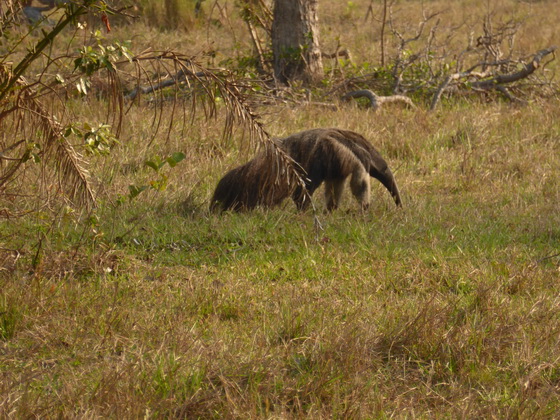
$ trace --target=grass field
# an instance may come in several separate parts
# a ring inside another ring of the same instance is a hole
[[[554,95],[532,97],[527,105],[512,104],[496,96],[447,99],[434,111],[387,106],[375,112],[348,102],[335,110],[303,105],[270,105],[258,109],[267,130],[275,137],[314,127],[334,126],[360,132],[374,144],[392,167],[403,197],[403,209],[396,208],[384,187],[372,181],[372,204],[365,214],[348,193],[340,210],[326,215],[320,190],[314,197],[319,212],[298,213],[291,201],[276,209],[241,213],[210,214],[207,210],[214,186],[225,171],[249,158],[247,151],[240,152],[242,128],[230,143],[222,140],[223,116],[208,121],[198,115],[187,129],[179,123],[150,143],[152,109],[148,103],[128,111],[120,145],[108,157],[92,160],[90,168],[99,191],[99,206],[91,215],[69,208],[55,212],[47,205],[19,219],[0,219],[0,418],[559,418],[560,409],[560,103],[557,90]],[[135,50],[154,43],[181,48],[198,39],[196,53],[214,44],[225,56],[227,49],[217,43],[233,30],[239,56],[249,54],[250,46],[229,4],[231,27],[196,23],[191,31],[160,33],[141,24],[114,29],[114,38],[132,39]],[[323,42],[332,48],[338,36],[343,46],[354,52],[357,64],[379,59],[369,48],[377,42],[374,31],[367,33],[361,25],[369,2],[322,2]],[[504,2],[498,18],[524,17],[519,43],[528,54],[560,42],[552,14],[558,1]],[[130,184],[145,185],[155,176],[144,160],[182,150],[188,158],[166,171],[170,186],[164,192],[146,191],[133,200],[120,200]],[[95,99],[70,104],[75,113],[104,119]],[[420,2],[397,2],[412,27],[418,23]],[[457,2],[448,20],[463,20],[471,2]],[[477,2],[479,15],[470,14],[473,23],[485,13],[486,2]],[[443,2],[423,2],[443,10]]]

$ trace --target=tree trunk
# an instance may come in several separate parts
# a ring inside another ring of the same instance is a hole
[[[286,84],[292,80],[302,80],[307,83],[317,81],[324,75],[318,38],[317,0],[275,0],[272,29],[272,46],[274,58],[274,73],[277,80],[281,83]]]

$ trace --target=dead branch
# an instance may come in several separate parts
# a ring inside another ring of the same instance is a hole
[[[125,99],[130,100],[134,100],[139,93],[146,94],[171,86],[175,85],[181,82],[186,80],[187,74],[192,77],[200,78],[205,76],[205,73],[203,72],[192,73],[185,69],[181,69],[174,75],[170,76],[170,78],[163,81],[159,83],[146,86],[138,86],[128,93],[125,97]]]
[[[389,16],[388,23],[394,37],[398,39],[397,53],[394,62],[392,74],[394,80],[393,93],[403,92],[403,76],[406,70],[432,50],[432,45],[441,20],[438,18],[430,30],[426,44],[420,52],[411,54],[405,53],[409,48],[409,44],[419,41],[423,36],[426,28],[431,21],[439,16],[441,12],[435,12],[427,15],[423,10],[423,18],[418,27],[414,35],[406,38],[404,33],[399,32],[394,21],[392,8],[389,8]]]
[[[370,105],[375,111],[385,103],[404,103],[408,107],[414,109],[417,107],[414,104],[411,99],[403,95],[380,96],[376,94],[372,91],[367,89],[362,89],[364,90],[351,91],[342,96],[342,100],[346,101],[352,98],[357,98],[366,97],[370,101]]]
[[[491,60],[494,61],[511,62],[514,50],[515,38],[521,23],[514,20],[510,20],[494,29],[490,13],[485,18],[483,25],[483,29],[484,35],[478,37],[476,44],[477,48],[482,47],[485,51],[485,63]],[[501,47],[505,40],[509,47],[509,51],[505,60],[503,60],[504,54],[502,51]],[[482,70],[486,70],[484,66]]]
[[[496,89],[512,101],[521,101],[511,94],[504,85],[518,81],[528,77],[538,69],[543,58],[550,54],[553,54],[557,48],[556,45],[552,47],[538,51],[529,63],[523,65],[522,69],[513,73],[492,75],[489,63],[480,63],[472,67],[468,71],[448,75],[438,88],[433,98],[430,109],[435,109],[443,93],[451,88],[457,89],[459,85],[468,82],[468,86],[473,89],[486,90]],[[486,69],[484,72],[476,72],[473,70],[479,67]]]
[[[488,89],[493,88],[497,85],[501,85],[511,83],[527,77],[538,69],[543,58],[548,55],[553,53],[557,49],[556,45],[549,48],[541,50],[535,54],[530,63],[524,65],[520,71],[508,74],[498,75],[490,79],[477,82],[471,84],[473,88]]]

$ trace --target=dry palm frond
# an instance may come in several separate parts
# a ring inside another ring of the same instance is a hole
[[[68,7],[64,16],[49,32],[44,31],[34,47],[29,49],[24,57],[12,65],[10,60],[26,36],[16,37],[13,44],[7,48],[8,53],[0,60],[0,197],[3,201],[17,207],[25,207],[20,201],[27,197],[35,201],[34,207],[42,200],[37,200],[40,196],[57,194],[53,183],[47,181],[48,168],[54,163],[59,181],[59,187],[75,204],[91,207],[94,203],[94,197],[88,174],[81,157],[63,135],[63,124],[56,118],[58,111],[47,107],[55,93],[43,80],[48,68],[56,60],[52,60],[38,74],[30,77],[29,81],[23,76],[29,72],[32,65],[54,41],[64,28],[94,5],[95,0],[86,0],[82,4]],[[21,8],[21,3],[9,1],[0,8],[0,22],[3,30],[14,22],[16,14]],[[6,209],[5,214],[22,214],[19,210],[13,211]],[[0,32],[1,36],[5,39],[4,33]],[[66,109],[63,103],[62,110]]]
[[[89,173],[84,167],[84,161],[80,155],[63,135],[63,127],[45,108],[35,96],[33,91],[24,80],[20,79],[17,84],[21,89],[19,95],[6,99],[3,103],[13,102],[14,106],[10,108],[10,112],[4,111],[0,119],[0,126],[4,125],[4,118],[13,113],[11,117],[17,121],[16,128],[20,128],[23,132],[30,127],[40,134],[38,142],[42,151],[43,163],[54,162],[58,172],[61,187],[68,197],[77,204],[89,207],[95,204],[94,196],[89,179]],[[20,168],[29,158],[29,148],[24,139],[12,143],[5,148],[0,156],[0,160],[8,161],[12,165],[0,166],[0,189],[8,184]],[[8,151],[14,151],[15,155],[9,155]]]
[[[69,74],[62,74],[75,57],[51,57],[44,68],[34,69],[34,76],[25,79],[31,65],[71,20],[73,16],[85,13],[88,7],[96,4],[95,0],[89,0],[64,18],[31,49],[19,63],[13,66],[4,60],[0,62],[0,197],[25,190],[24,196],[34,195],[26,189],[41,188],[52,193],[54,183],[45,181],[44,174],[48,173],[49,163],[54,162],[59,181],[59,188],[77,205],[94,206],[94,194],[83,158],[64,136],[68,123],[79,121],[80,117],[73,116],[64,99],[77,84],[85,86],[84,81],[95,73],[105,72],[110,92],[108,96],[106,120],[101,123],[112,126],[118,136],[124,115],[124,99],[136,99],[139,92],[150,93],[158,107],[153,107],[152,140],[145,145],[147,151],[164,122],[168,119],[167,136],[178,118],[177,112],[183,96],[189,96],[192,104],[189,112],[182,115],[183,125],[202,111],[206,120],[216,116],[218,111],[225,110],[226,116],[222,136],[229,139],[237,126],[245,127],[249,140],[248,144],[255,148],[264,147],[271,156],[271,175],[293,188],[305,184],[295,163],[272,141],[249,102],[250,86],[227,71],[220,69],[209,69],[199,64],[192,58],[173,52],[157,52],[149,51],[132,58],[126,53],[127,60],[115,63],[112,57],[103,59],[112,62],[110,66],[91,69],[84,65],[85,70],[76,65],[76,69]],[[135,81],[137,88],[123,98],[120,79],[127,77],[131,61],[136,68]],[[28,163],[33,152],[40,164],[34,166]],[[56,80],[51,80],[53,72],[50,66],[56,66]],[[158,77],[153,81],[153,74],[167,74]],[[94,51],[91,57],[96,58],[100,51]],[[171,103],[171,112],[167,106],[163,103]],[[34,176],[37,182],[27,181]],[[79,91],[84,96],[86,88]],[[79,63],[80,56],[74,62]]]
[[[217,114],[217,103],[223,103],[226,113],[226,120],[223,133],[223,137],[229,137],[232,133],[235,126],[241,125],[247,129],[250,145],[257,148],[264,148],[270,155],[271,166],[270,173],[262,176],[272,176],[276,178],[276,183],[283,182],[287,184],[291,190],[305,185],[300,168],[269,136],[259,118],[249,103],[249,97],[250,87],[241,80],[236,79],[230,72],[222,69],[209,69],[197,63],[193,58],[169,51],[161,52],[153,52],[149,51],[133,58],[137,71],[137,80],[141,80],[143,75],[149,81],[147,76],[151,73],[146,69],[146,64],[151,64],[156,74],[166,74],[155,83],[150,82],[143,86],[139,84],[126,96],[131,100],[137,100],[139,93],[160,93],[163,105],[163,95],[162,90],[167,87],[183,85],[187,87],[191,96],[192,110],[191,118],[197,111],[197,107],[201,107],[207,119]],[[157,131],[161,117],[154,117]]]
[[[178,105],[181,101],[181,90],[186,91],[192,105],[188,113],[183,114],[183,119],[194,118],[197,113],[203,112],[205,118],[210,119],[224,108],[226,115],[222,136],[229,139],[237,126],[243,126],[248,134],[249,145],[256,149],[264,148],[270,157],[270,174],[262,174],[274,178],[276,183],[283,183],[291,189],[304,185],[301,171],[293,160],[271,140],[259,118],[249,103],[250,86],[234,77],[231,73],[221,69],[209,69],[198,64],[194,59],[172,52],[145,53],[131,59],[136,66],[135,89],[127,95],[127,99],[140,100],[139,92],[152,94],[152,99],[161,106],[153,108],[153,139],[160,130],[164,115],[169,117],[169,107],[164,105],[171,96],[171,112],[168,133],[177,119]],[[39,82],[33,86],[21,76],[15,84],[14,94],[4,99],[0,116],[0,125],[7,125],[3,118],[11,114],[12,126],[10,131],[16,133],[20,130],[41,132],[38,141],[45,162],[55,162],[61,188],[75,204],[94,206],[94,194],[84,160],[63,135],[65,125],[63,120],[67,119],[64,101],[59,101],[60,111],[47,110],[48,99],[55,93],[52,86]],[[0,166],[0,192],[21,171],[23,163],[29,158],[29,137],[36,138],[38,134],[30,133],[28,140],[17,143],[18,153],[11,153],[10,165]],[[123,116],[123,96],[114,91],[107,106],[115,112],[108,112],[107,118],[112,117],[118,132]],[[126,73],[117,71],[108,75],[109,86],[120,85],[120,76]],[[0,141],[0,152],[12,148],[17,140]],[[154,82],[149,81],[153,71],[169,75]],[[72,75],[67,78],[67,87],[79,76]],[[5,68],[2,74],[4,79],[13,77]],[[171,95],[163,90],[168,87],[174,89]],[[8,161],[6,152],[0,160]],[[124,61],[115,65],[127,65]],[[141,86],[142,80],[148,86]],[[151,141],[145,147],[150,148]]]
[[[88,207],[95,204],[95,198],[91,187],[89,173],[84,166],[85,163],[81,156],[67,140],[62,134],[62,126],[45,113],[40,103],[32,99],[28,105],[33,112],[37,112],[45,132],[45,153],[47,158],[55,162],[63,190],[66,192],[70,199],[81,205]]]

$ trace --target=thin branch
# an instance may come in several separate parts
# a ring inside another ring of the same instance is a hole
[[[380,44],[381,62],[381,66],[384,67],[385,65],[385,28],[387,21],[387,0],[383,0],[383,6],[382,21],[380,31]]]
[[[11,77],[3,81],[0,85],[0,100],[2,100],[11,90],[14,85],[18,82],[20,78],[34,60],[38,58],[43,52],[63,30],[67,25],[74,21],[79,16],[87,12],[88,7],[95,1],[93,0],[86,0],[83,5],[77,5],[73,6],[72,13],[67,13],[66,17],[59,22],[50,32],[40,39],[37,43],[18,64],[13,71]]]

